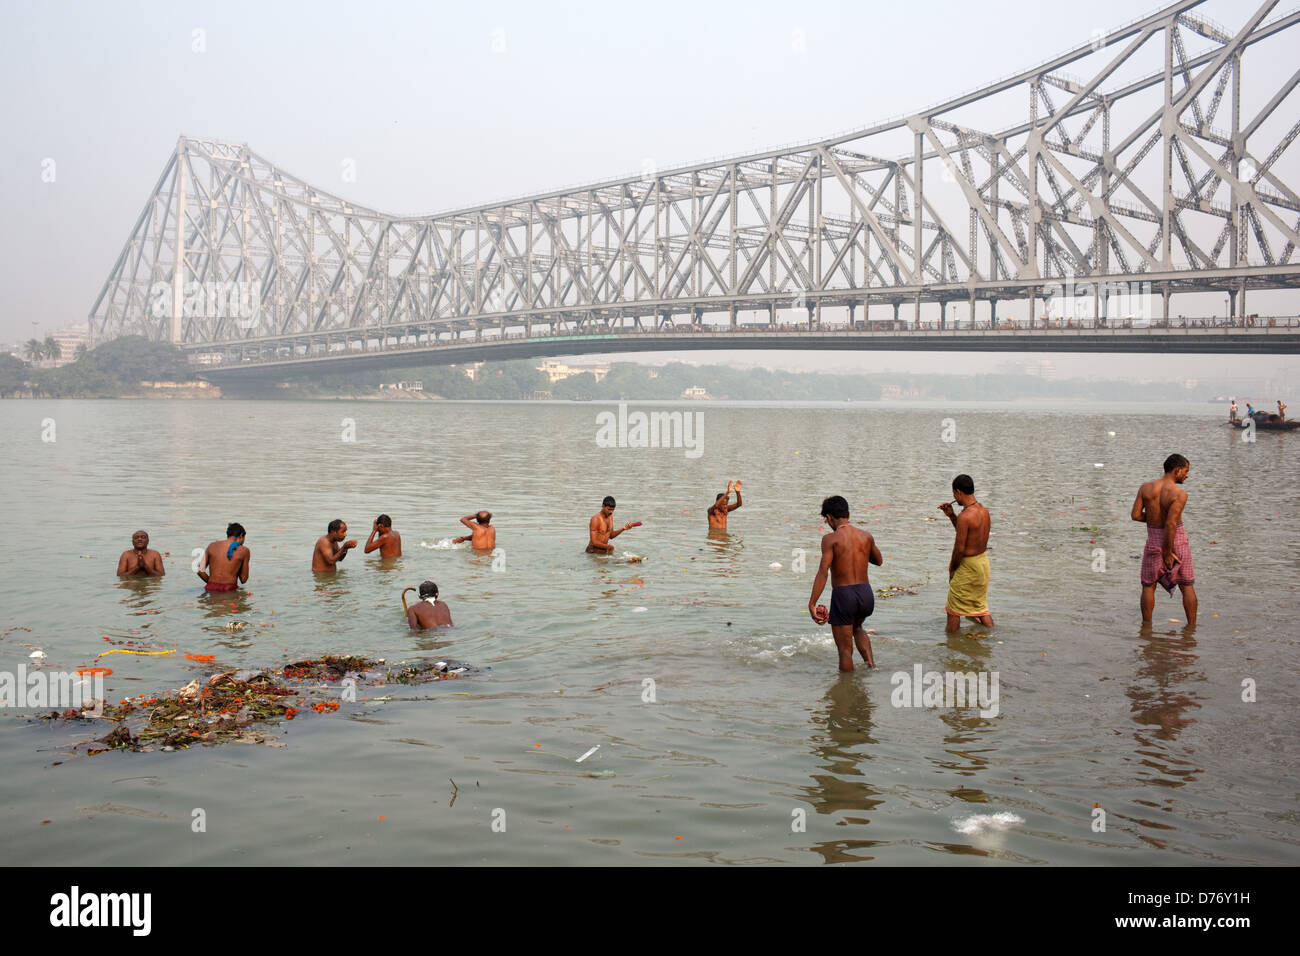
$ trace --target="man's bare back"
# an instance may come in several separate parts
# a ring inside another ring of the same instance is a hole
[[[874,609],[874,595],[868,579],[869,564],[883,565],[883,558],[870,533],[850,525],[848,503],[840,496],[830,496],[822,502],[822,514],[832,530],[821,539],[821,560],[815,576],[808,605],[809,614],[819,626],[830,623],[839,658],[839,670],[853,671],[853,650],[855,646],[868,667],[875,667],[869,636],[862,625]],[[832,584],[831,608],[816,604],[825,587],[828,573]]]
[[[453,539],[453,543],[461,543],[467,540],[471,541],[471,547],[476,550],[491,550],[495,548],[496,542],[496,528],[490,524],[491,518],[491,512],[481,511],[471,515],[464,516],[460,519],[461,523],[470,529],[471,534]]]
[[[410,606],[408,613],[408,622],[411,630],[423,630],[443,626],[453,626],[449,608],[445,602],[439,601],[433,603],[428,599],[421,599]]]
[[[226,539],[214,541],[208,545],[200,561],[197,574],[207,585],[209,590],[233,590],[241,583],[247,583],[251,565],[251,552],[244,542],[242,527],[239,534],[233,534]]]
[[[1142,483],[1138,492],[1131,517],[1135,520],[1142,520],[1149,527],[1165,527],[1167,515],[1176,507],[1179,519],[1187,498],[1187,492],[1180,487],[1168,475]]]
[[[869,583],[869,567],[871,563],[882,564],[872,533],[844,523],[835,531],[822,536],[823,555],[829,549],[832,555],[829,571],[832,587],[838,587]]]

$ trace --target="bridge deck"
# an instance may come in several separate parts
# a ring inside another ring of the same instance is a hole
[[[855,329],[788,330],[775,329],[622,331],[582,334],[485,335],[479,339],[379,343],[372,337],[367,350],[354,338],[350,348],[316,354],[283,355],[203,364],[198,353],[197,375],[215,380],[246,380],[289,377],[387,367],[458,364],[487,360],[498,361],[548,356],[622,352],[750,349],[868,351],[1097,352],[1207,354],[1300,354],[1300,326],[1279,327],[1206,327],[1115,329],[919,329],[878,331]],[[249,348],[266,351],[265,344],[251,342]],[[239,343],[230,343],[229,348],[238,351]]]

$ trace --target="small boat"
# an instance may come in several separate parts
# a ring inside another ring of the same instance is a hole
[[[1300,421],[1280,419],[1277,414],[1258,411],[1254,413],[1254,426],[1256,430],[1267,430],[1288,431],[1300,428]],[[1240,429],[1247,428],[1246,417],[1234,421],[1230,420],[1225,424]]]

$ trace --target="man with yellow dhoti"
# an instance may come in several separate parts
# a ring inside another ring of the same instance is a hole
[[[991,627],[994,623],[987,605],[987,592],[989,577],[987,546],[991,523],[989,511],[975,499],[973,479],[962,473],[953,480],[952,489],[955,502],[963,507],[960,514],[955,513],[950,501],[938,506],[956,527],[956,538],[949,566],[950,586],[946,603],[947,622],[945,630],[950,633],[959,630],[962,617],[973,617],[981,624]]]

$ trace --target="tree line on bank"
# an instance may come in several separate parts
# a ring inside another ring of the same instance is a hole
[[[960,401],[1036,399],[1172,402],[1207,400],[1215,395],[1210,384],[1190,390],[1175,382],[1132,383],[1075,379],[1056,380],[1009,374],[940,375],[880,372],[848,373],[794,372],[758,368],[740,369],[718,365],[696,366],[674,361],[658,367],[616,362],[599,382],[589,371],[551,383],[530,359],[483,364],[472,379],[463,367],[430,366],[325,374],[288,383],[286,388],[256,390],[258,397],[301,398],[374,395],[382,383],[420,380],[424,396],[458,400],[521,400],[549,397],[561,400],[677,400],[687,389],[703,388],[712,399],[763,401],[872,401],[881,399],[885,389],[898,398]],[[190,381],[196,376],[184,353],[171,344],[129,335],[90,349],[78,349],[75,361],[56,368],[40,368],[35,363],[58,356],[58,343],[33,339],[24,346],[32,362],[0,354],[0,397],[107,398],[138,394],[143,381]],[[227,386],[225,394],[239,396],[239,386]]]
[[[62,356],[57,343],[51,337],[42,342],[33,338],[24,347],[30,362],[9,354],[0,355],[0,397],[30,396],[49,398],[108,398],[138,393],[141,381],[187,381],[194,377],[184,353],[169,343],[153,342],[137,335],[113,339],[93,349],[78,347],[74,361],[56,368],[41,368],[36,364],[46,359],[56,360]]]

